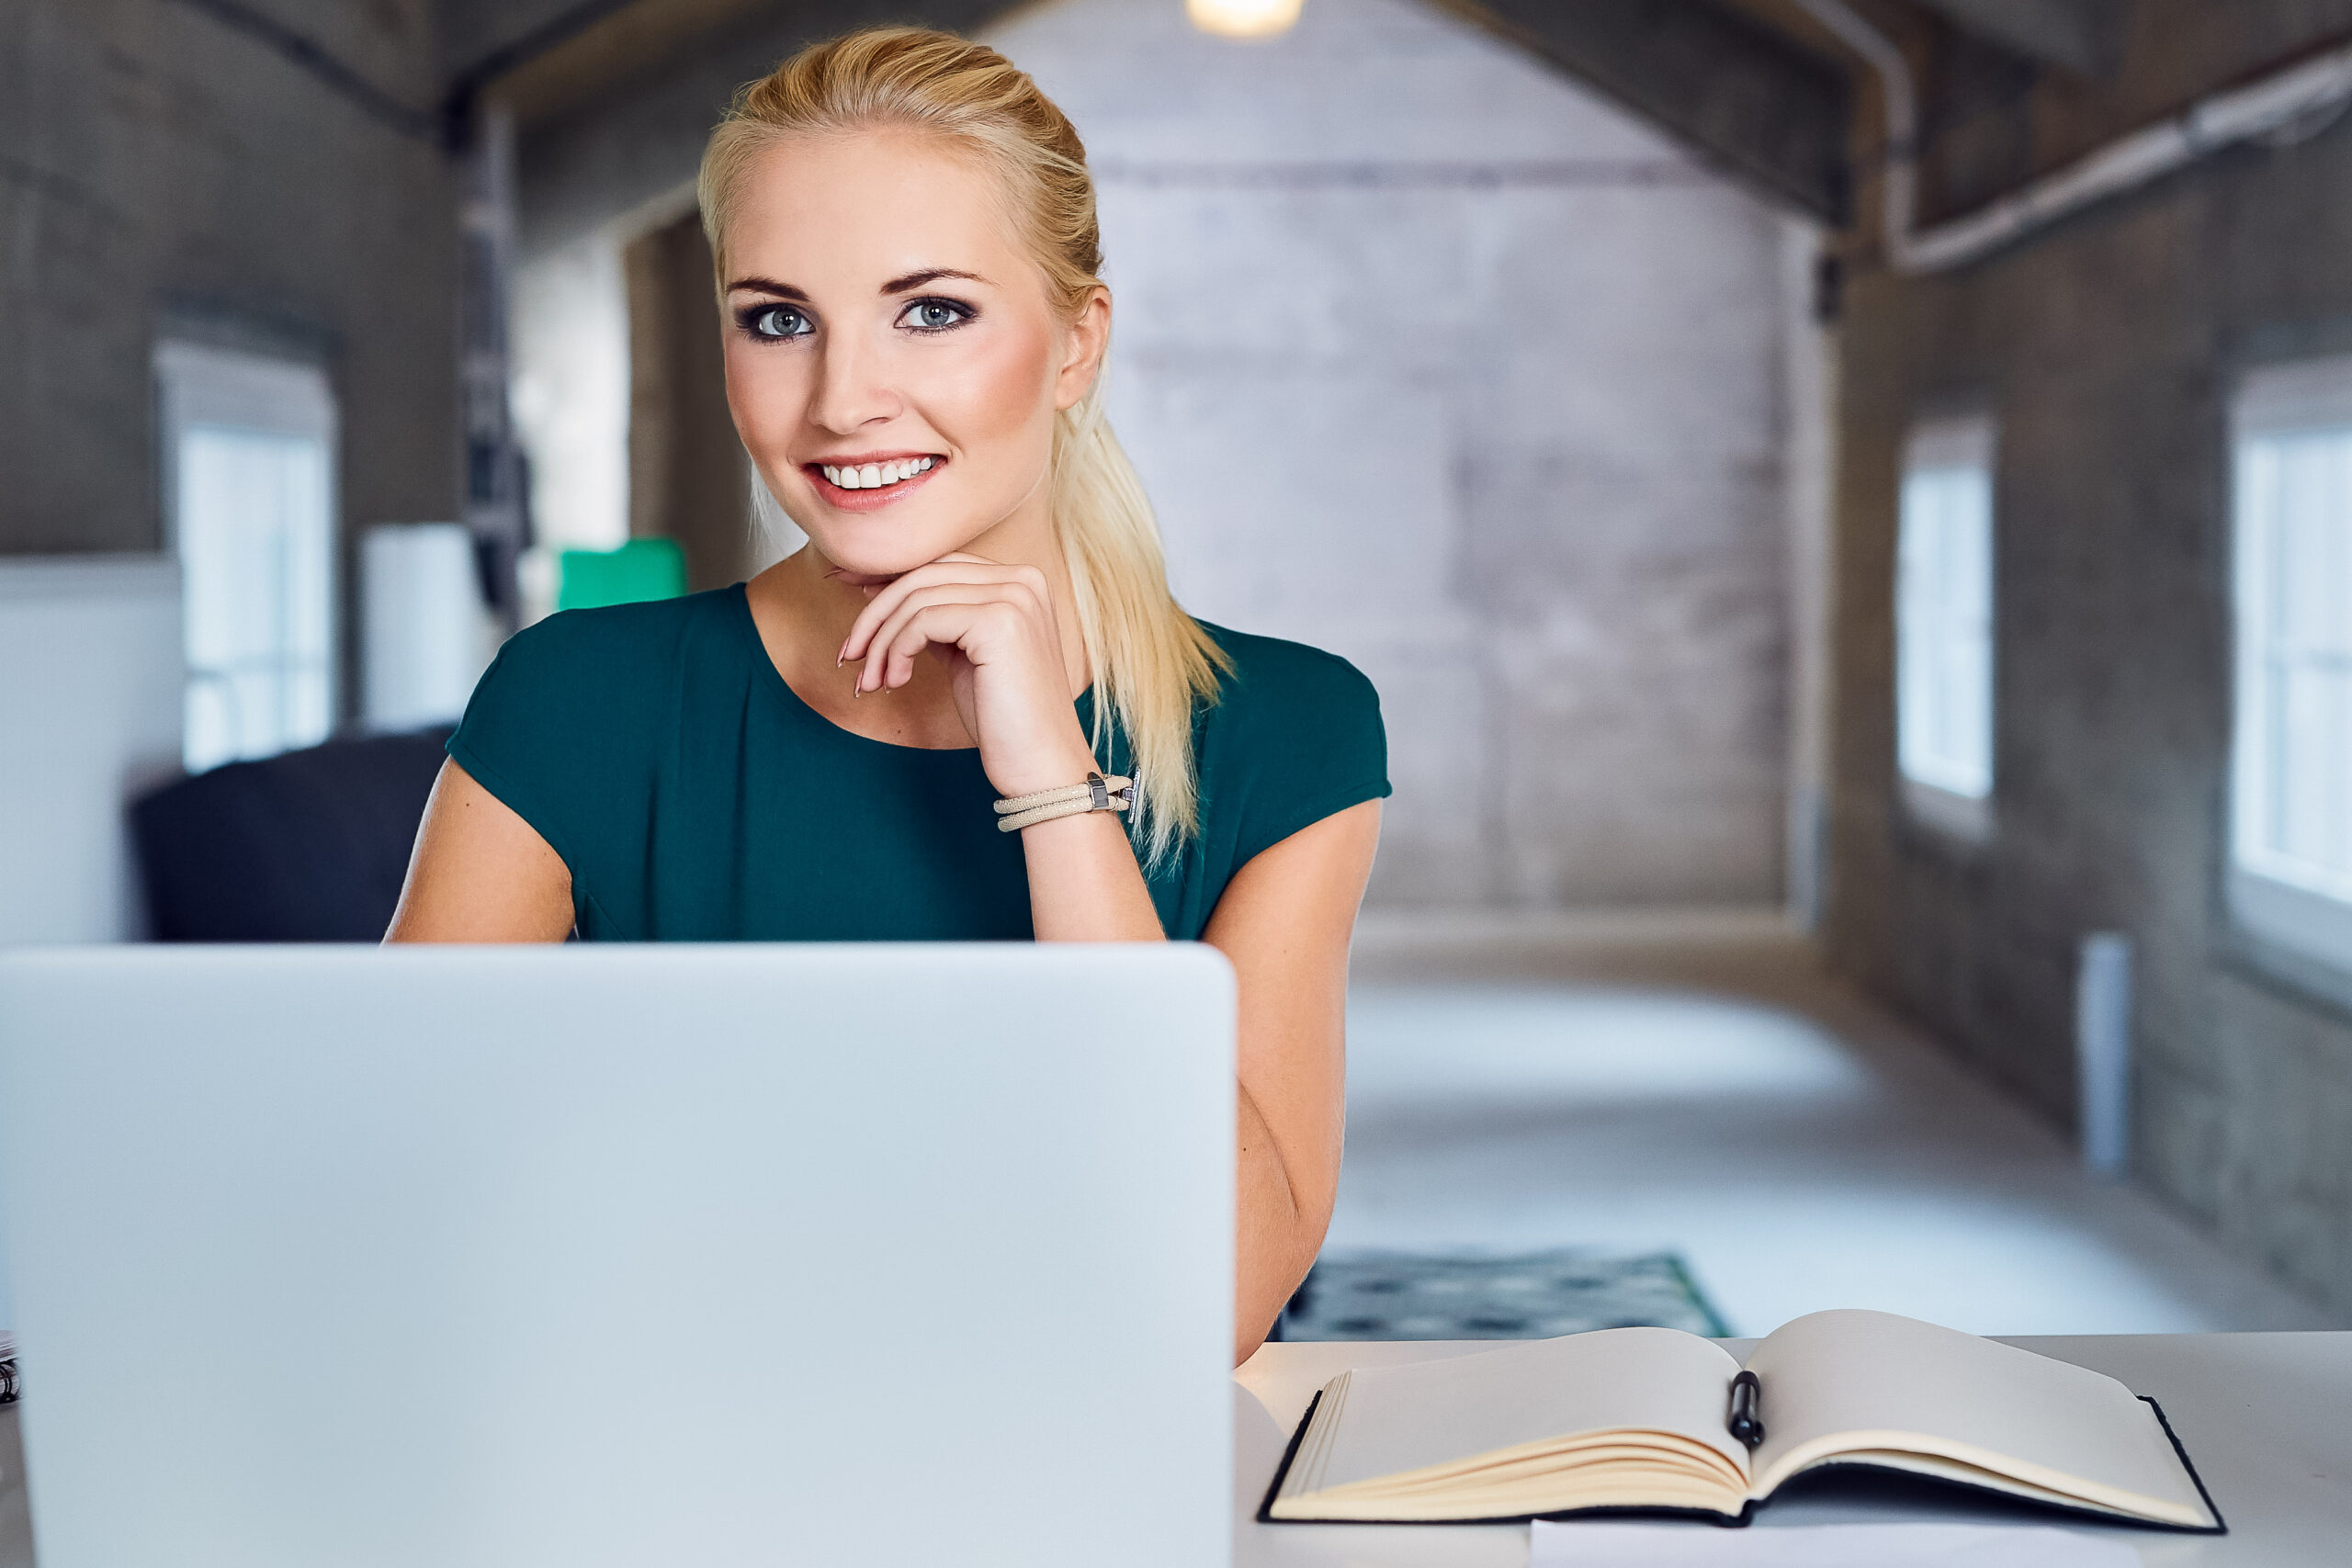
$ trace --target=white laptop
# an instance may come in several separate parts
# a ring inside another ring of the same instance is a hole
[[[760,1564],[1204,1568],[1230,1558],[1234,996],[1228,967],[1203,947],[736,945],[491,949],[124,948],[0,955],[0,1144],[35,1534],[43,1568],[507,1568]]]

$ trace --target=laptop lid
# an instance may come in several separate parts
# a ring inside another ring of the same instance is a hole
[[[1201,1568],[1229,1554],[1235,996],[1225,961],[1204,947],[858,945],[504,948],[120,948],[0,956],[0,1134],[35,1531],[42,1568],[343,1568],[824,1563]]]

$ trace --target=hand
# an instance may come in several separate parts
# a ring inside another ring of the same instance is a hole
[[[986,775],[1006,797],[1080,782],[1098,765],[1075,712],[1049,585],[1040,570],[956,552],[873,588],[840,653],[842,662],[863,660],[854,689],[860,694],[898,689],[913,679],[915,657],[927,650],[948,670],[959,716],[979,748]]]

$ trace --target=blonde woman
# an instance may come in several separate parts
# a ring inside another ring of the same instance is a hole
[[[390,940],[1205,940],[1227,955],[1239,976],[1239,1204],[1236,1360],[1254,1350],[1321,1245],[1340,1166],[1346,953],[1387,793],[1383,728],[1370,684],[1335,656],[1195,622],[1170,597],[1149,505],[1102,415],[1099,380],[1112,325],[1082,144],[1031,80],[990,50],[934,31],[871,29],[810,48],[746,91],[709,143],[699,190],[717,267],[729,407],[765,486],[810,543],[745,585],[674,601],[560,615],[512,638],[476,692],[429,805]]]

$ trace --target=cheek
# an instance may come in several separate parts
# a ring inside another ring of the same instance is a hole
[[[729,342],[725,347],[723,360],[727,399],[740,436],[753,455],[786,445],[801,422],[807,396],[806,375],[797,362],[807,357]]]
[[[988,456],[991,449],[1002,450],[1008,460],[1028,461],[1023,436],[1050,435],[1053,414],[1048,333],[1024,326],[992,333],[976,344],[952,372],[935,385],[933,417],[944,433],[974,456]]]

